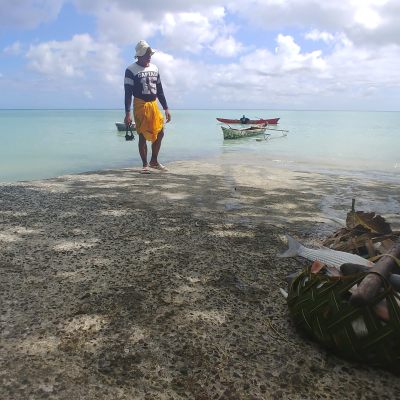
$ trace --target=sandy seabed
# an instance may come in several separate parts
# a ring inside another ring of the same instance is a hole
[[[234,159],[220,158],[169,163],[169,173],[156,171],[143,176],[138,168],[109,170],[57,177],[52,179],[0,185],[0,270],[1,332],[0,357],[1,399],[262,399],[400,399],[400,378],[390,373],[341,360],[297,332],[290,318],[286,303],[279,292],[279,287],[286,288],[285,275],[302,270],[307,263],[297,259],[279,259],[275,256],[286,249],[286,232],[305,245],[314,245],[340,227],[326,216],[345,219],[354,197],[357,209],[382,214],[394,229],[400,226],[400,185],[338,176],[235,164]]]

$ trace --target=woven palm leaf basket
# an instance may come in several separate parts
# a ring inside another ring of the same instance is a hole
[[[396,373],[400,372],[400,297],[387,281],[383,277],[383,290],[365,308],[355,308],[349,304],[350,290],[356,285],[363,280],[368,272],[349,276],[332,277],[319,274],[311,274],[311,265],[297,276],[290,285],[287,301],[291,316],[297,328],[301,330],[326,347],[337,356],[371,366],[384,368]],[[381,301],[386,302],[387,308],[385,321],[377,310],[382,305]]]
[[[396,231],[390,233],[384,234],[368,232],[361,232],[347,228],[341,228],[323,241],[323,246],[330,248],[334,250],[346,252],[359,255],[364,255],[372,258],[377,255],[386,253],[390,246],[400,237],[400,232]]]

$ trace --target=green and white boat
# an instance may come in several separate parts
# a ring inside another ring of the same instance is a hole
[[[253,136],[259,135],[264,133],[267,129],[267,124],[264,124],[260,126],[251,126],[247,128],[234,129],[228,125],[228,127],[222,126],[221,127],[221,128],[223,132],[224,139],[234,139]]]

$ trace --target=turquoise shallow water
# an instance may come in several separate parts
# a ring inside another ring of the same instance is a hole
[[[227,154],[236,155],[238,162],[261,164],[324,172],[353,171],[371,176],[400,182],[400,156],[399,147],[400,112],[348,112],[326,111],[228,110],[172,110],[172,121],[166,127],[166,134],[159,157],[161,162],[166,162]],[[124,132],[118,132],[114,123],[123,120],[124,110],[0,110],[0,182],[12,182],[24,180],[41,179],[66,174],[113,168],[141,166],[136,142],[125,142]],[[215,117],[238,118],[245,114],[249,117],[282,118],[277,128],[289,130],[288,137],[259,142],[254,137],[234,140],[223,140],[221,128]]]

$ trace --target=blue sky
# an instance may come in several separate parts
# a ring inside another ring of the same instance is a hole
[[[314,0],[233,0],[229,1],[199,0],[193,3],[185,0],[148,0],[144,2],[128,0],[73,0],[66,2],[62,0],[0,0],[0,108],[102,108],[123,109],[123,79],[125,68],[134,61],[134,46],[143,38],[157,51],[152,60],[159,68],[170,109],[196,108],[354,110],[377,110],[398,111],[400,107],[400,3],[396,0],[338,0],[333,3]]]

